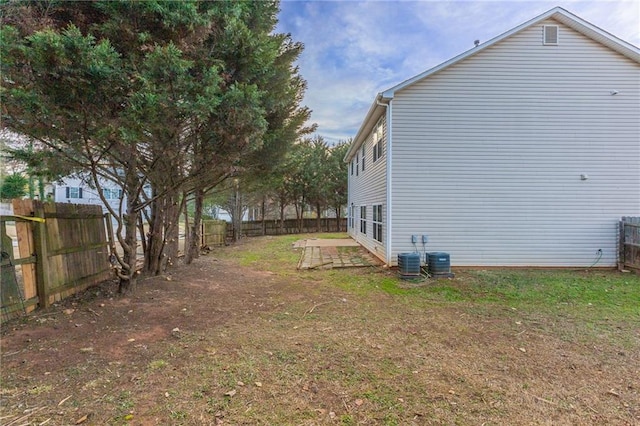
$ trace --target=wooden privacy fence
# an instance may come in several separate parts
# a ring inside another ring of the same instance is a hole
[[[227,222],[220,220],[206,220],[202,222],[202,246],[217,246],[224,245],[227,231]]]
[[[35,270],[36,257],[34,254],[32,236],[25,238],[24,229],[29,229],[31,225],[28,218],[22,218],[15,216],[2,216],[0,220],[1,253],[2,255],[1,268],[0,294],[2,314],[2,320],[8,319],[22,312],[26,313],[33,311],[39,302],[35,278]],[[15,237],[17,229],[23,243],[18,255],[16,257],[12,235]]]
[[[280,220],[250,221],[246,221],[242,222],[241,235],[251,237],[267,235],[279,235],[303,233],[312,233],[317,231],[317,219],[304,219],[302,231],[299,230],[299,223],[297,219],[286,219],[282,227]],[[205,220],[202,224],[202,246],[215,246],[224,245],[226,241],[233,239],[233,224],[220,220]],[[345,218],[340,219],[338,228],[335,218],[323,218],[321,221],[321,232],[337,232],[346,231],[347,219]]]
[[[21,311],[29,312],[37,306],[46,307],[88,287],[113,277],[109,261],[108,243],[105,228],[105,217],[100,206],[57,203],[45,203],[35,200],[13,200],[14,216],[2,216],[2,225],[3,276],[2,289],[3,293],[11,294],[11,284],[15,283],[15,287],[20,287],[22,300],[2,297],[3,320]],[[15,234],[17,238],[19,256],[15,256],[11,237],[7,235],[7,229],[10,222],[15,222]],[[4,253],[11,257],[5,261]],[[21,271],[16,270],[16,266],[21,266]]]
[[[313,233],[318,231],[317,219],[313,218],[305,218],[302,222],[302,229],[299,228],[299,223],[298,219],[286,219],[282,227],[280,220],[250,221],[246,221],[242,222],[241,235],[249,237],[268,235],[280,235],[304,233]],[[320,232],[346,232],[347,218],[341,218],[338,223],[335,218],[320,218]],[[233,238],[233,227],[231,223],[227,228],[227,238]]]
[[[619,269],[631,269],[640,270],[640,217],[622,217],[622,219],[619,223]]]

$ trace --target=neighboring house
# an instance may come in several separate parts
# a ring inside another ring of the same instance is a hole
[[[105,213],[108,212],[97,191],[93,186],[88,184],[88,179],[83,179],[82,176],[68,176],[48,186],[46,192],[51,195],[55,202],[71,203],[78,204],[90,204],[101,205]],[[120,198],[122,198],[122,189],[112,182],[107,180],[102,180],[102,186],[105,197],[111,206],[115,211],[119,211]],[[258,221],[262,219],[261,210],[261,205],[252,206],[243,208],[243,221]],[[266,210],[265,220],[279,220],[280,216],[279,207],[275,201],[268,200],[265,206]],[[214,206],[207,213],[220,220],[231,222],[231,214],[221,206]],[[296,219],[295,209],[292,205],[285,208],[285,219]],[[325,212],[327,217],[335,217],[335,212],[332,210]],[[146,186],[145,191],[150,195],[150,187]],[[123,199],[123,207],[126,206],[126,195]],[[315,217],[315,211],[312,212],[310,217]]]
[[[77,176],[71,175],[51,184],[51,189],[47,189],[47,193],[52,193],[52,197],[55,202],[62,203],[101,205],[104,213],[110,213],[100,197],[97,190],[93,186],[88,184],[89,180],[82,178],[82,175]],[[123,213],[126,208],[127,199],[122,190],[115,182],[106,179],[102,179],[101,184],[105,198],[111,207],[116,212],[120,212],[120,201],[122,197],[122,205]],[[151,194],[151,189],[149,185],[145,185],[144,190],[149,197]],[[112,217],[112,223],[116,223],[116,219]],[[148,213],[150,207],[146,207]]]
[[[249,205],[243,205],[242,220],[245,221],[259,221],[263,219],[262,210],[262,204],[253,204]],[[274,200],[269,199],[264,204],[265,209],[264,220],[270,220],[279,219],[279,206]],[[217,219],[232,222],[231,213],[222,206],[214,206],[208,213],[212,215]],[[285,209],[285,219],[291,218],[295,218],[295,211],[291,212],[294,207],[288,206]]]
[[[214,206],[216,207],[211,208],[209,212],[216,220],[221,220],[232,223],[232,218],[230,213],[225,209],[219,206]],[[247,211],[243,211],[242,216],[242,220],[245,221],[249,220],[248,217]]]
[[[61,180],[53,183],[53,195],[55,202],[62,203],[87,204],[98,205],[102,206],[106,214],[107,210],[96,189],[88,185],[86,181],[78,177],[72,176],[67,176]],[[122,189],[118,187],[115,183],[105,180],[102,185],[103,189],[103,193],[110,205],[115,211],[119,211],[120,200],[122,197]]]
[[[344,159],[349,163],[349,234],[388,265],[396,265],[399,252],[423,251],[421,235],[429,236],[424,250],[449,252],[452,266],[591,266],[615,266],[617,254],[617,224],[621,216],[640,216],[640,50],[559,7],[553,9],[440,65],[378,94]],[[412,243],[412,234],[418,237],[417,245]]]

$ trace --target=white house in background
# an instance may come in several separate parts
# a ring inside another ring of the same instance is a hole
[[[100,197],[97,190],[84,179],[79,176],[67,176],[59,181],[51,183],[54,201],[60,203],[89,204],[102,206],[103,212],[107,213],[108,211]],[[120,207],[120,201],[123,191],[116,183],[108,180],[102,180],[101,183],[105,197],[114,211],[118,212]],[[126,208],[126,195],[123,200],[123,208]],[[145,190],[149,193],[149,188]]]
[[[230,213],[225,209],[219,206],[215,206],[209,212],[214,218],[228,222],[232,222],[232,218]],[[246,221],[249,220],[249,212],[245,209],[242,214],[242,221]]]
[[[615,266],[617,254],[617,223],[621,216],[640,216],[640,50],[561,8],[555,8],[444,63],[378,94],[344,159],[349,163],[349,234],[390,266],[396,265],[399,252],[423,251],[421,235],[429,236],[423,250],[449,252],[452,266],[589,266],[601,257],[597,266]],[[412,235],[419,237],[416,246],[412,242]]]

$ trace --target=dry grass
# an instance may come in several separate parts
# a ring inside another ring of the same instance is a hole
[[[266,425],[347,425],[536,424],[545,425],[608,424],[631,425],[640,423],[640,278],[609,271],[458,271],[455,280],[443,280],[405,289],[394,273],[376,268],[296,272],[297,254],[289,245],[298,237],[248,239],[238,246],[221,249],[199,260],[195,266],[175,269],[170,281],[162,276],[144,281],[134,298],[114,297],[109,286],[24,321],[11,323],[3,328],[3,358],[0,424],[72,424],[87,416],[83,424]]]

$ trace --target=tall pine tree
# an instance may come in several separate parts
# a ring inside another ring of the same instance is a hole
[[[305,84],[292,64],[302,48],[284,35],[272,34],[278,10],[278,2],[118,1],[71,2],[38,2],[2,4],[2,86],[0,92],[3,120],[7,127],[40,142],[40,152],[65,161],[67,171],[85,171],[99,190],[102,178],[121,184],[126,200],[121,211],[111,211],[118,219],[117,234],[124,253],[119,259],[120,291],[125,292],[136,287],[137,229],[145,212],[149,225],[142,242],[145,251],[144,268],[147,273],[159,274],[174,255],[167,247],[177,247],[178,216],[186,194],[200,196],[225,179],[251,169],[263,170],[282,154],[303,129],[310,112],[300,105]]]

